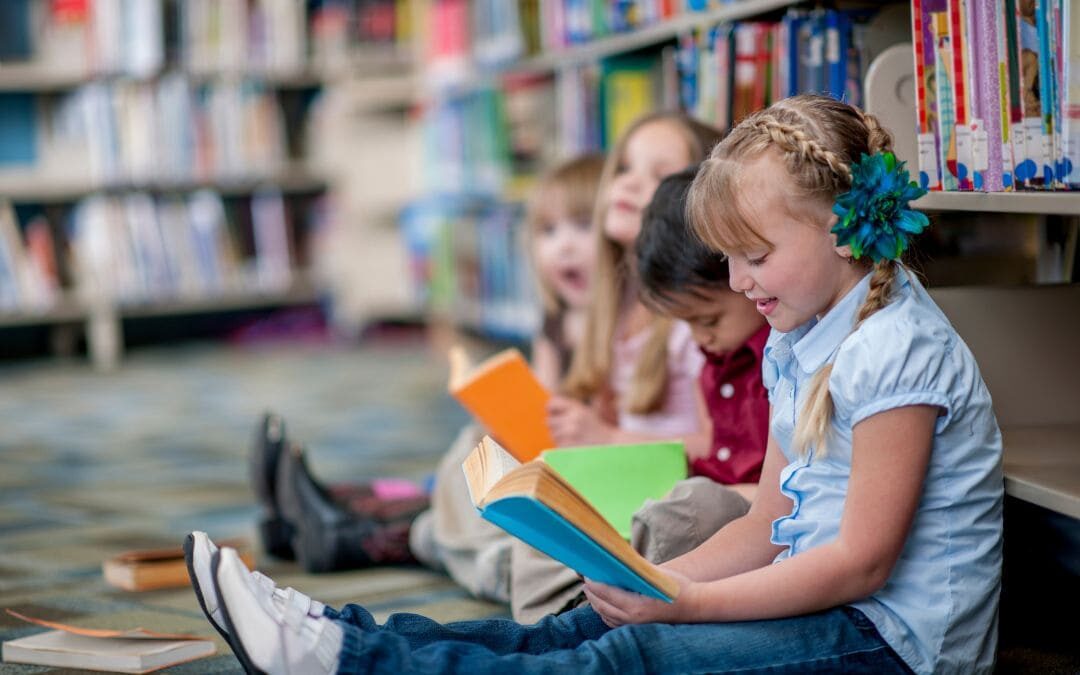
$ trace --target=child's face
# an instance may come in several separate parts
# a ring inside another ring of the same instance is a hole
[[[674,122],[658,120],[639,127],[626,142],[621,160],[608,189],[604,228],[604,236],[626,247],[632,246],[641,228],[642,216],[659,183],[663,178],[684,168],[693,162],[685,139]]]
[[[835,236],[828,231],[836,220],[823,205],[808,202],[797,215],[788,205],[792,188],[782,161],[772,153],[766,153],[744,165],[743,197],[747,212],[755,214],[758,231],[772,245],[772,249],[749,250],[729,253],[730,287],[754,301],[757,309],[775,330],[787,332],[828,311],[865,273],[864,267],[849,264],[845,256],[847,248],[835,246]]]
[[[596,242],[589,221],[583,222],[553,213],[553,217],[544,219],[539,223],[533,243],[537,273],[542,281],[547,285],[571,308],[582,308],[587,304],[590,294],[590,284],[596,256]]]
[[[754,304],[743,295],[724,288],[712,289],[696,289],[696,294],[687,293],[678,295],[665,309],[670,316],[685,321],[690,326],[693,338],[698,345],[710,353],[721,355],[739,348],[766,323]]]

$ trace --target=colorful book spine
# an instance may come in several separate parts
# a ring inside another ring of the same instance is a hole
[[[999,99],[997,105],[997,114],[999,121],[1002,167],[1002,185],[1004,190],[1012,190],[1015,186],[1013,173],[1016,162],[1014,151],[1010,99],[1011,95],[1008,42],[1006,28],[1005,0],[995,0],[989,10],[993,18],[996,41],[997,61],[995,68],[999,83],[998,88]],[[994,142],[994,137],[991,133],[989,142]]]
[[[937,99],[937,108],[938,162],[941,169],[941,178],[942,188],[947,191],[958,190],[958,183],[955,171],[956,163],[955,113],[953,84],[953,51],[949,28],[949,17],[947,12],[932,12],[931,16],[935,39],[935,84]]]
[[[919,184],[927,190],[941,190],[941,183],[936,130],[937,102],[935,66],[936,59],[935,38],[931,16],[932,12],[939,11],[943,5],[939,0],[913,0],[912,11],[912,32],[914,45],[917,146],[919,174]]]
[[[1023,77],[1021,77],[1020,44],[1019,32],[1016,19],[1017,13],[1016,0],[1002,0],[1003,6],[1001,21],[1004,28],[1006,43],[1006,57],[1008,68],[1009,129],[1010,143],[1013,153],[1013,181],[1016,188],[1029,187],[1035,174],[1035,164],[1028,156],[1026,127],[1025,123]]]
[[[1039,48],[1038,75],[1042,142],[1044,150],[1041,156],[1042,162],[1040,168],[1044,187],[1052,187],[1055,183],[1055,156],[1056,114],[1055,110],[1056,90],[1056,79],[1054,33],[1052,22],[1053,13],[1051,5],[1054,0],[1036,0],[1036,21]]]
[[[1063,158],[1062,165],[1062,183],[1073,189],[1080,188],[1080,8],[1074,7],[1072,3],[1066,0],[1062,7],[1062,79],[1063,85],[1061,89],[1062,115]]]
[[[965,0],[948,0],[948,17],[951,47],[953,96],[955,120],[955,156],[950,151],[950,169],[956,177],[959,190],[968,191],[973,189],[972,177],[974,160],[974,148],[969,97],[970,84],[968,53],[968,35]]]
[[[1004,190],[1002,134],[1001,93],[1001,80],[999,69],[997,22],[994,14],[995,0],[972,0],[970,7],[972,46],[976,57],[972,59],[973,70],[975,119],[974,143],[975,155],[973,185],[975,190],[995,192]]]

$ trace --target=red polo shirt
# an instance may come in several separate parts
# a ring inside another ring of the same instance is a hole
[[[722,484],[756,483],[759,479],[768,439],[769,404],[766,390],[762,382],[762,353],[770,332],[769,326],[765,325],[737,349],[722,355],[716,355],[703,350],[706,360],[699,376],[699,382],[713,426],[713,436],[709,456],[692,461],[691,474],[705,476]]]

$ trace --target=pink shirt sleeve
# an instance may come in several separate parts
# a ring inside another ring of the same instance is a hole
[[[668,339],[668,383],[666,399],[661,410],[647,414],[631,414],[619,407],[619,427],[625,431],[672,437],[681,436],[699,431],[699,421],[696,397],[697,379],[704,363],[704,357],[693,340],[689,326],[685,322],[675,321]],[[613,388],[621,400],[628,387],[643,341],[634,336],[625,343],[616,346],[616,363],[613,374]]]

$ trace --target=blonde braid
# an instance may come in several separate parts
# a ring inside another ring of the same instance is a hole
[[[834,407],[828,385],[833,365],[829,362],[817,371],[810,382],[801,413],[797,421],[793,439],[793,446],[800,454],[805,456],[811,448],[815,448],[815,457],[822,458],[827,454],[827,444]],[[888,304],[891,298],[892,285],[898,270],[898,265],[896,261],[886,259],[875,263],[867,295],[857,314],[852,333],[868,318]]]
[[[810,160],[828,168],[845,183],[849,183],[851,174],[849,166],[836,154],[826,149],[819,143],[810,137],[800,128],[790,124],[783,123],[771,116],[763,114],[753,122],[754,126],[759,132],[768,136],[780,149]]]

